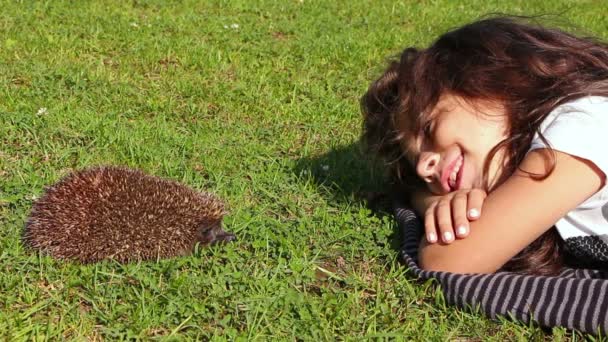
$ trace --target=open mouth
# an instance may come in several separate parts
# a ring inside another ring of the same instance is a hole
[[[446,169],[442,178],[444,187],[448,192],[454,191],[460,188],[460,185],[462,177],[462,173],[464,158],[461,154],[457,159],[452,162]]]

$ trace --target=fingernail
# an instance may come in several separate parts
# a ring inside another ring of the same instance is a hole
[[[476,209],[470,209],[469,212],[469,216],[473,218],[475,218],[479,217],[480,214],[478,210]]]
[[[459,226],[457,229],[457,234],[461,236],[465,235],[467,232],[467,230],[465,226]]]
[[[436,234],[434,233],[429,233],[427,237],[427,240],[432,243],[436,242],[437,238]]]
[[[453,234],[450,232],[444,232],[443,234],[444,240],[445,242],[449,242],[453,240]]]

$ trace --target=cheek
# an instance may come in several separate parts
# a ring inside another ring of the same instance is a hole
[[[454,144],[462,142],[462,136],[458,133],[462,133],[462,129],[453,125],[443,124],[438,124],[435,129],[433,133],[433,146],[439,149],[444,149],[449,147]]]
[[[495,147],[502,141],[507,138],[505,134],[505,131],[503,127],[498,125],[491,125],[480,131],[479,141],[479,145],[487,155]]]
[[[474,153],[479,146],[479,141],[475,138],[479,138],[472,132],[464,129],[464,128],[457,125],[444,125],[437,128],[436,134],[434,136],[434,148],[438,151],[450,151],[456,148],[460,150],[464,153]]]
[[[472,115],[459,115],[446,118],[437,122],[434,129],[432,143],[433,147],[438,150],[443,150],[458,145],[465,151],[475,155],[478,158],[483,158],[488,154],[490,150],[506,137],[503,123],[491,121],[482,120]]]
[[[476,152],[477,154],[486,155],[490,152],[490,150],[506,138],[506,132],[504,124],[501,120],[486,120],[478,118],[475,118],[471,120],[462,120],[459,127],[460,131],[465,132],[462,136],[463,144],[466,144],[469,149]]]

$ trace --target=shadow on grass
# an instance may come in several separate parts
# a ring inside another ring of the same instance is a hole
[[[323,154],[305,158],[298,160],[294,168],[295,174],[302,176],[309,175],[316,184],[322,195],[326,196],[328,201],[335,201],[339,203],[358,203],[363,202],[377,216],[393,215],[391,191],[381,163],[368,155],[360,142],[356,142],[349,145],[335,147]],[[393,249],[398,250],[400,246],[400,232],[396,223],[391,238],[390,244]]]
[[[318,187],[325,190],[322,195],[329,196],[328,200],[348,203],[363,201],[373,204],[373,195],[378,195],[387,190],[386,180],[379,165],[373,162],[365,152],[360,143],[356,142],[349,145],[335,147],[323,154],[303,158],[297,161],[294,172],[298,175],[303,176],[309,175]]]

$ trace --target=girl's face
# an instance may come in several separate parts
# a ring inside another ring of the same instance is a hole
[[[443,194],[462,189],[481,188],[488,190],[485,186],[492,187],[501,174],[504,163],[504,151],[498,151],[490,163],[488,176],[483,173],[484,163],[490,152],[496,145],[507,137],[508,127],[507,117],[503,107],[493,102],[467,102],[456,96],[447,94],[442,96],[430,114],[431,120],[421,134],[407,143],[411,146],[406,146],[408,157],[414,164],[418,176],[426,182],[431,192],[438,194]],[[489,184],[483,183],[486,176]]]

